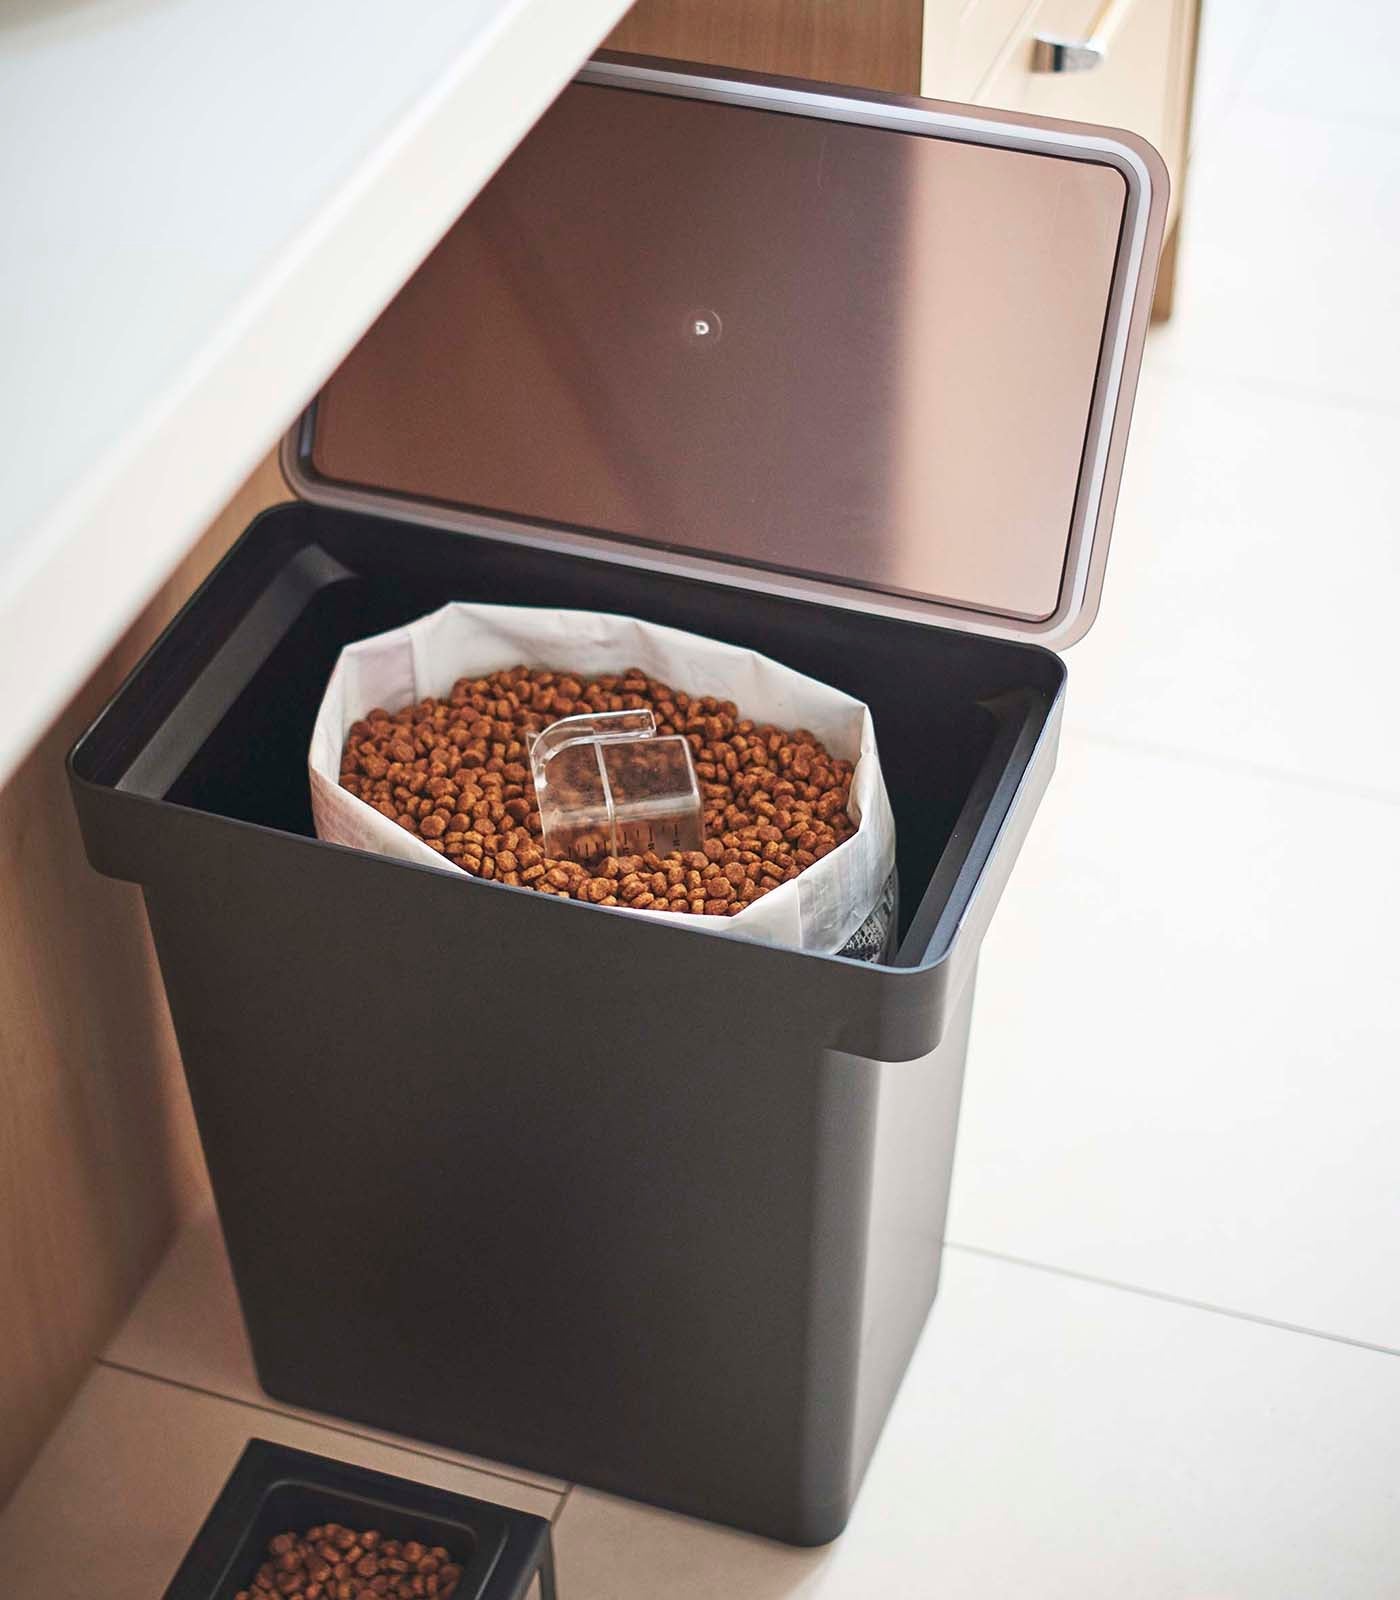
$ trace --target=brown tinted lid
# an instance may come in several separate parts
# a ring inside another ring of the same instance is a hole
[[[815,93],[803,85],[640,70],[613,61],[567,89],[328,383],[302,436],[305,487],[320,498],[464,509],[491,517],[501,535],[596,549],[619,558],[1061,645],[1082,633],[1095,611],[1165,205],[1165,174],[1153,151],[1129,136],[915,101]]]

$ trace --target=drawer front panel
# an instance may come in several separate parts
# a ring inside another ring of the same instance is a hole
[[[927,0],[924,15],[922,94],[928,97],[955,101],[976,99],[978,87],[997,63],[1010,38],[1016,37],[1038,0]]]

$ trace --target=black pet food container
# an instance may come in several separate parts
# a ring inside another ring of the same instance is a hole
[[[807,1545],[839,1534],[934,1296],[979,947],[1054,764],[1066,672],[1056,651],[1083,633],[1097,606],[1166,205],[1163,164],[1134,136],[998,113],[609,57],[570,87],[353,352],[288,438],[284,460],[300,499],[261,515],[171,625],[71,754],[72,787],[93,866],[142,887],[261,1383],[276,1398]],[[312,834],[305,756],[321,693],[341,647],[454,600],[614,611],[754,648],[870,704],[898,832],[899,944],[886,964],[804,953],[473,880],[320,842]]]

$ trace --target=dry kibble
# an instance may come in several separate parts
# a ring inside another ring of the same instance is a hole
[[[520,666],[456,683],[446,698],[422,700],[393,712],[377,707],[350,728],[341,762],[341,786],[419,839],[468,875],[594,905],[731,917],[836,849],[857,830],[848,812],[853,764],[830,753],[809,729],[785,730],[744,719],[734,703],[675,690],[635,669],[596,677]],[[691,745],[701,791],[706,835],[703,850],[613,858],[598,852],[589,866],[547,857],[526,753],[531,736],[563,715],[650,707],[662,733],[685,736]],[[336,1568],[353,1552],[352,1567],[373,1549],[366,1536],[328,1523],[305,1537]],[[380,1568],[400,1578],[415,1571],[406,1546],[386,1540],[379,1547]],[[439,1578],[441,1596],[446,1565],[421,1576]]]
[[[376,1529],[360,1532],[331,1522],[308,1530],[305,1534],[279,1533],[269,1542],[264,1563],[259,1567],[249,1587],[239,1591],[236,1600],[259,1600],[259,1596],[287,1596],[291,1600],[384,1600],[384,1596],[415,1600],[449,1596],[456,1587],[462,1570],[444,1547],[428,1547],[416,1539],[402,1542],[385,1539]]]

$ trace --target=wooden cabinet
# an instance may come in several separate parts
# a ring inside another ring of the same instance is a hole
[[[924,0],[640,0],[606,42],[608,48],[747,69],[759,73],[782,74],[906,93],[919,93],[921,40],[924,29]]]
[[[256,512],[289,496],[277,462],[269,456],[192,550],[0,792],[0,1285],[0,1505],[4,1502],[183,1219],[207,1196],[202,1161],[139,889],[99,877],[88,864],[63,770],[68,748]]]

